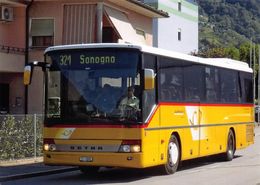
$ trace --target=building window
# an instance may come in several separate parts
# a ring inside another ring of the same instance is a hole
[[[140,29],[136,29],[137,36],[138,35],[140,36],[144,39],[146,39],[146,35],[145,31]]]
[[[0,83],[0,114],[5,114],[9,113],[9,84]]]
[[[31,24],[31,46],[34,47],[46,47],[54,45],[54,20],[52,19],[32,19]]]
[[[181,29],[179,27],[178,32],[178,41],[181,41]]]
[[[181,6],[182,6],[181,2],[178,2],[178,11],[182,12],[181,11]]]

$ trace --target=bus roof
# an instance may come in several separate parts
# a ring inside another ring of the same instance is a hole
[[[203,58],[190,55],[158,48],[142,45],[135,44],[119,43],[94,43],[92,44],[80,44],[66,45],[54,46],[50,47],[45,50],[45,54],[48,52],[52,51],[65,50],[72,49],[103,48],[126,48],[137,49],[145,53],[148,53],[167,57],[174,58],[178,59],[192,62],[197,63],[214,66],[231,69],[248,72],[252,73],[253,71],[249,66],[247,63],[227,58]]]

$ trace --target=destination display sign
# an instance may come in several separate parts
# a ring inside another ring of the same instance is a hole
[[[121,50],[98,50],[94,51],[93,49],[89,50],[85,49],[79,50],[72,50],[54,51],[47,53],[47,58],[50,58],[51,68],[55,70],[80,70],[89,69],[110,68],[129,68],[136,67],[139,59],[139,55],[137,51]]]

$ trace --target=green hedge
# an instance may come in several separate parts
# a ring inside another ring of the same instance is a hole
[[[26,158],[30,157],[34,157],[34,130],[34,120],[33,116],[18,117],[10,116],[1,117],[0,126],[0,160],[9,160]],[[38,118],[36,121],[36,156],[42,156],[42,121]]]

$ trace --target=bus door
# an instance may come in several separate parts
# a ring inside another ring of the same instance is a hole
[[[203,68],[201,65],[193,64],[186,61],[183,65],[183,99],[185,107],[186,113],[186,120],[184,124],[184,139],[182,139],[183,151],[183,158],[185,159],[194,158],[199,156],[200,142],[200,135],[201,113],[200,106],[203,101],[205,96],[204,89],[205,84]]]
[[[169,138],[172,133],[177,133],[180,137],[182,155],[182,159],[188,159],[197,157],[199,154],[200,130],[199,126],[200,124],[200,112],[199,108],[203,87],[202,89],[203,84],[202,79],[203,75],[201,74],[202,70],[201,66],[197,65],[187,62],[176,60],[173,61],[169,59],[162,58],[163,62],[160,63],[159,76],[159,87],[158,91],[160,104],[160,120],[161,134],[161,140],[165,140],[165,142],[168,142],[167,138]]]
[[[195,104],[186,105],[185,108],[187,117],[188,125],[188,129],[184,129],[187,131],[184,131],[185,139],[182,140],[183,145],[183,157],[186,158],[193,158],[198,156],[199,155],[200,139],[200,119],[201,115],[200,110],[200,103],[193,103]]]
[[[200,156],[203,156],[213,154],[216,150],[217,147],[216,142],[217,142],[216,137],[216,128],[214,125],[214,116],[218,110],[213,106],[201,105],[200,108],[200,152]]]
[[[154,165],[156,163],[160,164],[163,159],[163,157],[161,157],[160,148],[161,147],[160,132],[159,121],[160,123],[159,107],[156,96],[157,94],[157,77],[158,79],[157,70],[157,66],[156,62],[157,58],[155,55],[145,54],[143,55],[144,65],[145,69],[146,69],[151,72],[152,69],[154,73],[152,78],[146,78],[149,79],[154,79],[154,87],[150,87],[151,83],[148,83],[149,88],[145,88],[142,95],[142,105],[143,121],[148,124],[148,128],[145,128],[143,150],[149,152],[144,152],[144,159]],[[145,82],[149,81],[150,80],[145,80]]]
[[[210,155],[211,154],[215,153],[217,149],[217,144],[216,146],[217,141],[216,136],[216,128],[215,124],[219,122],[218,118],[220,114],[221,110],[218,106],[215,106],[214,102],[218,102],[219,92],[219,78],[218,69],[208,66],[202,69],[205,75],[205,97],[203,98],[206,103],[200,104],[200,156]]]
[[[215,127],[209,123],[210,118],[210,114],[212,117],[213,110],[215,110],[213,106],[208,106],[204,104],[200,103],[196,104],[198,105],[190,106],[186,107],[187,114],[188,116],[188,120],[190,127],[192,141],[191,145],[195,145],[190,147],[190,155],[193,156],[192,154],[193,152],[196,157],[196,155],[201,156],[209,155],[214,153],[215,149]]]

